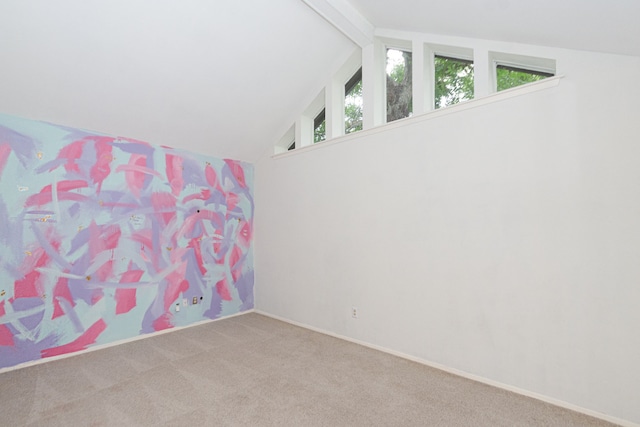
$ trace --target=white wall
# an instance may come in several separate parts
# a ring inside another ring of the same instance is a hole
[[[638,392],[640,381],[640,200],[640,58],[557,50],[547,52],[565,75],[557,87],[426,120],[408,120],[405,126],[367,131],[338,143],[277,158],[265,157],[256,164],[256,306],[264,312],[392,350],[624,420],[640,423]],[[359,319],[351,319],[350,306],[359,307]]]

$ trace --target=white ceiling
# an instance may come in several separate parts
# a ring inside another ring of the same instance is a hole
[[[308,99],[314,97],[331,75],[355,49],[355,45],[299,0],[239,1],[183,0],[1,0],[0,5],[0,112],[147,141],[227,158],[255,161],[267,151],[273,153],[273,146],[304,108]]]
[[[427,33],[477,38],[546,46],[640,56],[640,0],[634,0],[447,0],[443,1],[415,0],[350,0],[351,4],[376,28],[397,29]]]
[[[254,162],[269,152],[280,137],[354,49],[356,45],[300,0],[239,1],[205,0],[1,0],[0,5],[0,112],[123,136],[214,155]],[[394,0],[349,0],[374,27],[463,36],[636,55],[640,57],[640,0],[534,0],[454,0],[444,1]],[[332,6],[348,0],[317,0]]]

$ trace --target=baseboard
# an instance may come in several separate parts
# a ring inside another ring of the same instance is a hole
[[[265,312],[261,310],[255,310],[255,313],[291,324],[300,327],[360,345],[415,362],[455,375],[485,384],[528,397],[580,413],[615,424],[625,427],[640,427],[640,425],[630,421],[621,419],[598,412],[540,394],[506,384],[443,365],[380,346],[348,337],[305,324]]]
[[[153,337],[172,332],[217,321],[227,319],[254,312],[256,309],[252,309],[214,319],[208,319],[196,322],[192,324],[184,326],[176,327],[137,336],[104,344],[96,345],[80,351],[44,358],[26,362],[16,365],[10,367],[0,368],[0,374],[11,371],[67,358],[95,351],[144,339]]]

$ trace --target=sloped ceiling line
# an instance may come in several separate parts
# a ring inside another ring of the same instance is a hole
[[[374,26],[349,3],[344,0],[301,0],[328,22],[347,37],[362,48],[373,42],[374,34]]]

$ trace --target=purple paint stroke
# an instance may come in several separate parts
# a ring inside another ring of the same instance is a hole
[[[216,207],[216,211],[220,210],[220,206],[226,206],[226,198],[224,194],[220,191],[216,189],[212,189],[209,199],[207,199],[206,204],[208,206],[213,203]]]
[[[36,174],[40,174],[47,171],[51,171],[66,163],[67,163],[67,159],[62,158],[60,159],[56,158],[47,162],[36,168],[35,169]]]
[[[194,159],[183,157],[183,165],[182,177],[186,188],[187,184],[192,184],[198,187],[208,187],[204,172],[204,165]]]
[[[190,300],[195,296],[202,296],[205,288],[205,283],[203,277],[200,273],[194,251],[190,250],[182,259],[187,261],[187,267],[185,275],[186,280],[189,282],[189,287],[185,296],[187,298]]]
[[[165,314],[164,305],[164,296],[166,292],[168,284],[166,280],[162,280],[158,285],[158,292],[152,303],[148,308],[144,315],[141,325],[141,333],[148,333],[157,332],[153,325],[156,320]]]
[[[90,305],[92,304],[93,291],[86,287],[87,279],[69,279],[68,281],[68,285],[73,301],[81,300]],[[89,254],[86,253],[72,263],[72,268],[68,273],[85,278],[86,272],[90,266]]]
[[[73,128],[62,125],[53,124],[49,122],[41,122],[58,129],[67,131],[69,133],[62,139],[68,143],[90,136],[106,136],[97,132],[90,132],[80,129]]]
[[[12,302],[12,307],[15,312],[25,311],[34,309],[44,305],[44,301],[40,298],[36,297],[24,297],[22,298],[17,298]],[[44,307],[41,309],[44,310]]]
[[[158,222],[157,218],[153,217],[150,217],[151,222],[152,238],[152,244],[155,252],[154,253],[156,256],[160,254],[162,250],[160,241],[161,229]],[[159,267],[160,269],[164,266],[160,265]]]
[[[35,297],[31,297],[27,298],[16,298],[12,304],[12,308],[15,314],[19,316],[19,321],[27,330],[32,331],[38,327],[44,317],[45,310],[44,306],[44,302],[41,298]],[[42,307],[38,312],[24,316],[25,317],[20,316],[21,312],[34,309]]]
[[[5,244],[9,243],[10,232],[11,228],[11,223],[6,204],[0,195],[0,242],[4,242]]]
[[[118,148],[120,150],[125,153],[143,155],[148,159],[152,158],[155,150],[152,146],[141,143],[136,142],[132,142],[120,139],[120,140],[125,142],[112,142],[111,144],[114,148]]]
[[[0,241],[2,241],[8,246],[12,248],[18,248],[18,250],[12,251],[13,256],[11,261],[14,263],[21,263],[23,258],[21,255],[23,255],[22,249],[24,246],[23,237],[24,229],[23,231],[24,213],[19,215],[17,219],[13,221],[9,218],[5,225],[6,227],[0,235]],[[17,273],[17,269],[5,263],[7,271],[10,271],[14,280],[16,280],[24,275],[21,273]]]
[[[36,215],[52,215],[56,213],[54,211],[44,210],[28,210],[30,211],[25,211],[25,214]]]
[[[84,286],[88,289],[125,289],[142,288],[154,286],[158,283],[156,282],[151,282],[147,281],[143,282],[124,282],[122,283],[118,282],[96,281],[88,281]]]
[[[31,229],[43,250],[48,254],[50,258],[56,262],[61,268],[70,270],[72,266],[69,262],[64,259],[46,238],[42,233],[39,228],[37,223],[31,224]]]
[[[74,254],[76,251],[80,250],[83,246],[88,245],[90,234],[89,228],[82,228],[71,240],[71,245],[69,251],[67,252],[67,256]]]
[[[241,275],[238,279],[235,284],[239,296],[242,302],[240,310],[246,310],[254,308],[254,295],[253,291],[254,283],[254,272],[252,269],[247,272]]]
[[[4,126],[0,125],[0,143],[8,143],[14,153],[18,158],[23,166],[27,167],[27,161],[32,160],[36,158],[36,144],[35,140],[23,134],[17,132]]]
[[[221,182],[223,183],[222,188],[228,192],[232,192],[237,194],[243,191],[244,187],[239,183],[228,164],[229,163],[225,163],[221,170]],[[225,188],[226,179],[232,183],[232,188]]]
[[[61,297],[57,297],[56,300],[60,305],[67,318],[72,325],[76,333],[81,334],[85,329],[79,317],[74,308],[66,299]]]
[[[58,338],[53,331],[51,334],[35,342],[23,340],[15,340],[15,347],[0,347],[0,368],[14,366],[26,361],[37,360],[41,358],[41,352],[46,349],[54,347],[58,345]],[[10,329],[15,330],[11,325],[7,325]],[[13,336],[17,336],[15,332]]]
[[[204,312],[204,316],[211,319],[215,319],[219,317],[221,313],[222,309],[222,300],[215,288],[215,286],[212,287],[211,299],[209,303],[209,308]]]
[[[75,202],[67,211],[67,213],[73,218],[75,218],[79,212],[81,207],[80,203]]]

